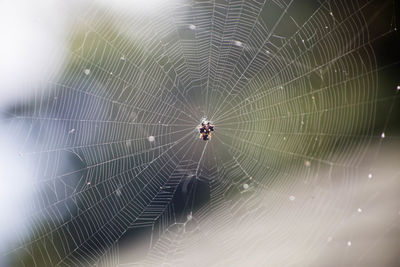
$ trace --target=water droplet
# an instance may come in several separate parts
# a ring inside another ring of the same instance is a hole
[[[189,28],[192,30],[195,30],[196,28],[196,26],[192,24],[190,26],[189,24]]]
[[[122,192],[120,188],[117,188],[115,192],[115,193],[119,198],[122,194]]]
[[[75,132],[75,129],[74,128],[72,129],[67,133],[70,134],[71,134]]]
[[[234,45],[239,46],[237,47],[242,47],[243,45],[244,44],[240,41],[234,41]]]
[[[243,184],[243,188],[246,189],[250,188],[249,187],[249,185],[247,184]]]
[[[348,245],[350,247],[352,244],[351,240],[350,242],[349,240],[347,243],[347,247]]]
[[[290,196],[289,199],[290,201],[294,201],[295,199],[295,197],[294,196]]]
[[[363,211],[361,210],[363,209],[359,208],[356,210],[360,213]]]
[[[307,160],[304,162],[304,163],[306,167],[310,167],[311,166],[311,162]]]
[[[90,69],[85,69],[84,72],[85,75],[89,75],[90,73]]]
[[[149,136],[148,139],[149,142],[154,142],[155,141],[155,137],[153,136]]]

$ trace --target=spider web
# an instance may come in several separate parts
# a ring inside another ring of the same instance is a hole
[[[31,238],[22,238],[7,255],[16,258],[16,265],[33,263],[42,266],[79,266],[83,265],[120,266],[187,266],[184,255],[192,255],[199,265],[237,265],[246,256],[234,255],[233,240],[223,241],[218,234],[231,225],[248,229],[282,213],[282,206],[291,211],[285,221],[294,221],[303,216],[325,221],[329,227],[323,229],[315,222],[310,239],[297,242],[311,254],[321,247],[321,241],[334,233],[337,225],[354,210],[354,206],[340,201],[343,195],[354,194],[358,180],[374,175],[372,169],[363,164],[371,142],[382,141],[389,121],[376,131],[377,105],[382,99],[378,94],[378,66],[373,47],[387,32],[371,36],[365,12],[375,1],[305,1],[285,0],[263,1],[229,1],[218,0],[164,4],[156,18],[138,15],[130,16],[129,11],[106,9],[90,4],[71,29],[69,63],[59,78],[43,82],[42,90],[9,111],[9,130],[21,139],[20,156],[35,163],[33,188],[38,195],[31,204],[35,212],[29,215]],[[142,232],[148,237],[146,256],[139,261],[122,255],[122,251],[136,233]],[[314,212],[332,208],[328,200],[311,205],[312,209],[289,206],[310,197],[331,199],[343,209],[323,216]],[[196,259],[196,244],[207,239],[225,260]],[[199,139],[198,126],[205,117],[216,126],[212,141],[205,142]],[[288,230],[281,235],[274,235],[277,223],[263,231],[264,237],[282,243],[293,233],[289,222],[280,226]],[[279,266],[302,262],[298,255],[283,261],[279,250],[264,245],[270,256],[282,259]],[[244,242],[251,251],[255,237],[250,235]],[[256,259],[256,266],[263,266],[270,261],[266,258]],[[398,95],[387,98],[391,106],[389,118]],[[336,196],[331,189],[338,185],[340,189]],[[392,22],[389,32],[395,31],[396,21]]]

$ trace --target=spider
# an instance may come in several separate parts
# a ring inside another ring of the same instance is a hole
[[[211,132],[214,131],[214,126],[209,123],[211,122],[203,122],[201,123],[200,132],[200,138],[206,141],[211,139]]]

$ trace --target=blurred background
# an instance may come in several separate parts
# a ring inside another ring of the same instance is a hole
[[[138,0],[93,1],[4,0],[0,4],[0,266],[372,266],[400,266],[400,40],[399,3],[394,0],[317,1],[311,0],[240,1]],[[199,138],[198,126],[204,119],[216,126],[211,141],[204,141]]]

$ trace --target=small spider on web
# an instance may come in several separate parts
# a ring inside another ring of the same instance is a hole
[[[211,139],[211,132],[215,131],[214,130],[214,126],[210,124],[210,122],[203,121],[199,130],[200,132],[200,138],[206,141]]]

